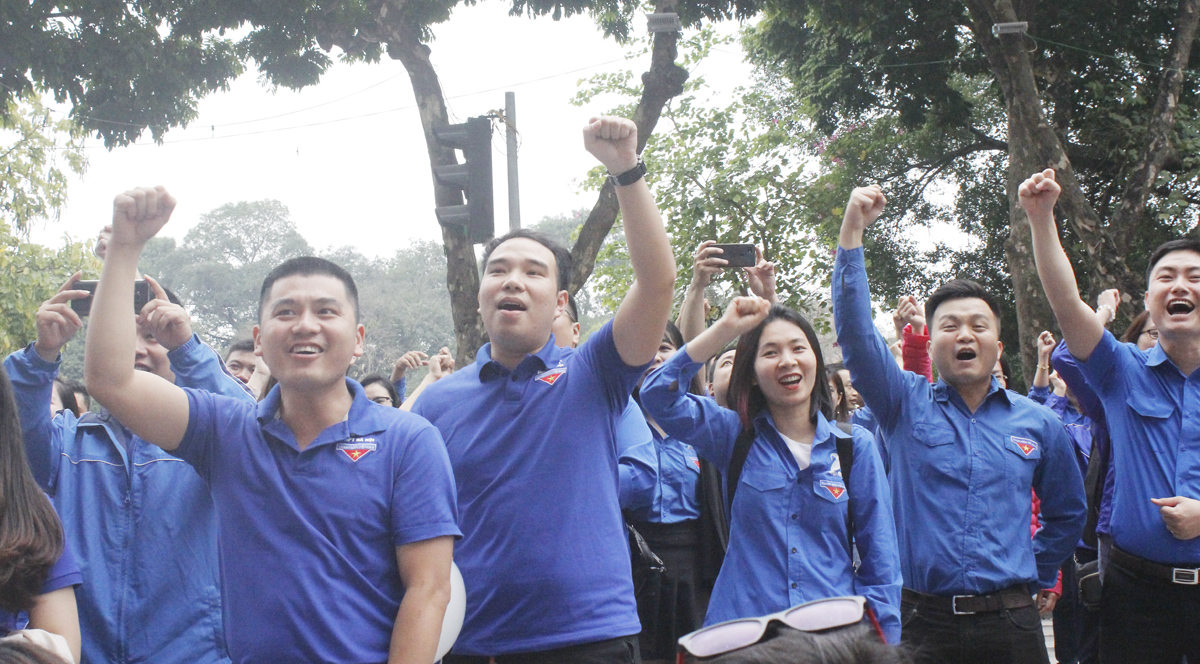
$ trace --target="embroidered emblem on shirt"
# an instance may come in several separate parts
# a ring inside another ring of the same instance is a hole
[[[831,465],[829,473],[836,476],[841,477],[841,465],[839,455],[836,453],[831,453]]]
[[[1032,440],[1019,437],[1013,436],[1009,438],[1024,454],[1027,457],[1034,451],[1038,449],[1038,443]]]
[[[699,457],[688,457],[688,460],[694,465],[698,468],[700,468],[700,462],[698,458]]]
[[[535,379],[552,386],[562,376],[566,373],[566,368],[561,366],[555,368],[536,375]]]
[[[376,450],[377,446],[372,439],[362,439],[369,442],[354,442],[338,443],[335,448],[347,455],[352,461],[356,462],[368,453]]]
[[[819,484],[824,488],[836,499],[840,498],[846,490],[844,484],[821,480]]]

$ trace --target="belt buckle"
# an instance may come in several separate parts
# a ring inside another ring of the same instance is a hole
[[[1172,582],[1176,584],[1187,585],[1200,585],[1200,570],[1196,569],[1182,568],[1172,568]]]
[[[969,599],[975,596],[970,595],[956,595],[951,597],[951,607],[953,615],[972,615],[976,614],[976,611],[959,610],[957,607],[957,601],[960,599]]]

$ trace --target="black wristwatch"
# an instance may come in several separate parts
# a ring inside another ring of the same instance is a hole
[[[639,155],[638,161],[635,167],[618,175],[609,174],[608,181],[615,186],[627,186],[632,184],[643,178],[647,171],[646,165]]]

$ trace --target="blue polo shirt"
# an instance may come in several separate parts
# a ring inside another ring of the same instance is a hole
[[[1018,394],[1000,388],[995,378],[982,404],[972,414],[954,388],[942,381],[931,385],[925,377],[900,369],[874,324],[862,249],[838,249],[833,278],[833,302],[838,341],[854,384],[875,415],[886,438],[891,460],[890,477],[905,587],[934,595],[987,594],[1020,584],[1038,583],[1040,588],[1054,588],[1059,567],[1072,552],[1085,526],[1086,510],[1082,480],[1075,463],[1073,447],[1061,421],[1047,409]],[[1043,528],[1030,540],[1031,486],[1041,498]]]
[[[221,573],[229,651],[236,663],[305,662],[386,663],[392,631],[404,592],[397,565],[396,546],[443,536],[457,536],[454,482],[440,434],[425,421],[401,410],[371,403],[355,380],[345,380],[354,398],[347,419],[326,429],[301,453],[290,429],[278,417],[280,394],[278,385],[259,404],[250,404],[198,390],[187,390],[191,418],[183,441],[174,453],[189,462],[209,485],[218,514]]]
[[[843,481],[836,440],[848,435],[818,414],[810,465],[801,471],[792,452],[779,434],[767,409],[753,420],[756,436],[743,467],[731,512],[729,546],[709,603],[705,624],[772,613],[811,600],[844,595],[863,595],[869,599],[890,642],[900,641],[899,611],[901,582],[895,532],[885,474],[870,433],[860,427],[853,428],[854,459],[849,491]],[[699,453],[725,475],[742,425],[738,413],[720,406],[710,397],[689,394],[678,388],[687,385],[702,365],[691,361],[685,347],[648,376],[641,389],[642,403],[664,430],[673,436],[692,441]],[[855,570],[847,532],[847,510],[855,508],[855,541],[863,563]]]
[[[485,656],[541,651],[640,633],[632,582],[628,542],[618,502],[616,424],[644,367],[625,366],[614,344],[611,323],[591,335],[578,349],[558,349],[551,339],[539,352],[527,356],[512,372],[490,358],[490,343],[479,350],[475,363],[427,387],[414,409],[443,432],[459,492],[460,522],[464,535],[454,552],[467,589],[466,617],[454,653]]]
[[[1179,496],[1200,499],[1200,370],[1186,377],[1158,344],[1144,353],[1130,343],[1122,344],[1106,330],[1101,340],[1086,361],[1079,362],[1080,369],[1103,403],[1110,437],[1115,478],[1110,531],[1115,545],[1132,554],[1162,564],[1200,564],[1200,538],[1179,541],[1165,528],[1159,509],[1149,499]]]

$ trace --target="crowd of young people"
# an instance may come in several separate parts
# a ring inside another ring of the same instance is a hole
[[[1150,258],[1145,317],[1124,345],[1104,329],[1120,298],[1107,292],[1095,311],[1081,300],[1053,223],[1054,172],[1034,174],[1019,191],[1031,222],[1037,266],[1065,342],[1043,334],[1031,399],[1006,389],[997,299],[976,283],[956,280],[897,308],[897,343],[891,347],[875,326],[861,240],[887,203],[879,187],[855,188],[847,202],[832,279],[834,324],[843,361],[829,364],[808,318],[775,302],[775,267],[760,254],[745,274],[752,294],[733,299],[707,328],[703,288],[727,263],[711,241],[697,248],[691,284],[672,323],[676,262],[637,153],[635,124],[602,116],[584,128],[584,145],[608,170],[622,214],[635,279],[614,317],[580,344],[577,312],[568,291],[571,254],[537,232],[515,231],[485,246],[478,301],[489,342],[457,372],[448,350],[400,357],[391,376],[346,377],[366,338],[353,277],[332,262],[308,256],[283,262],[263,282],[253,340],[219,355],[193,333],[187,311],[149,276],[154,298],[140,311],[129,310],[141,249],[168,221],[176,201],[163,187],[131,190],[117,196],[87,330],[84,377],[101,410],[79,408],[74,387],[56,382],[61,348],[84,327],[71,302],[91,296],[69,280],[39,311],[37,340],[7,358],[0,386],[0,612],[12,651],[24,657],[93,662],[434,662],[456,562],[466,586],[465,619],[447,664],[633,663],[673,661],[678,649],[696,661],[901,662],[1049,662],[1039,618],[1057,603],[1064,643],[1059,661],[1199,662],[1200,455],[1194,374],[1200,364],[1200,242],[1166,244]],[[424,364],[429,376],[406,398],[405,371]],[[640,552],[663,564],[635,583]]]

